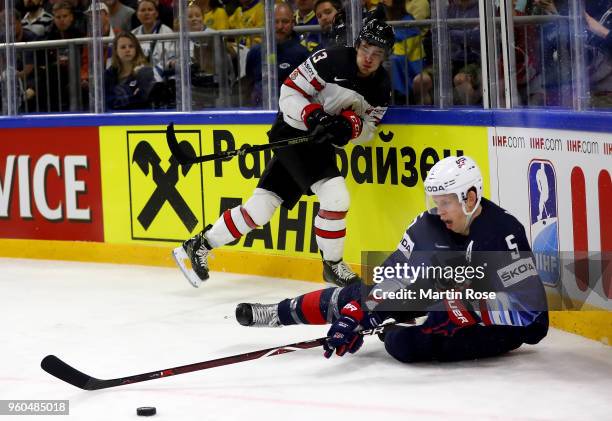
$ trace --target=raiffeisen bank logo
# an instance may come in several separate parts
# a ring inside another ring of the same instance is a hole
[[[127,130],[128,173],[130,201],[130,218],[132,239],[154,241],[178,241],[182,238],[193,235],[197,227],[201,227],[204,219],[204,200],[203,175],[198,165],[180,165],[168,148],[164,130]],[[195,155],[201,152],[201,132],[196,130],[177,130],[184,139],[180,146]]]
[[[557,191],[555,170],[550,160],[531,160],[528,171],[530,210],[530,229],[532,245],[538,273],[544,283],[551,286],[557,286],[560,276],[560,262],[559,245]]]

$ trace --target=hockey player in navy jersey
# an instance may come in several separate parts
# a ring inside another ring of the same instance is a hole
[[[381,64],[394,44],[394,30],[383,21],[371,20],[364,25],[354,47],[339,46],[316,51],[287,78],[281,88],[277,118],[269,133],[270,142],[312,134],[313,140],[307,143],[278,149],[265,169],[254,193],[244,204],[225,211],[217,221],[173,251],[174,258],[189,281],[196,287],[209,277],[208,256],[210,250],[228,244],[269,221],[279,205],[291,210],[303,194],[315,194],[321,206],[314,222],[317,243],[323,258],[323,276],[326,281],[342,286],[361,280],[343,260],[344,243],[346,232],[346,216],[349,209],[349,195],[345,182],[336,164],[335,148],[344,146],[349,142],[361,144],[372,139],[387,108],[390,97],[390,78]]]
[[[520,347],[524,343],[535,344],[547,335],[548,315],[544,288],[538,276],[523,226],[517,219],[495,204],[482,197],[483,183],[479,168],[471,158],[451,156],[439,161],[430,171],[424,183],[428,209],[417,217],[407,229],[397,249],[382,264],[380,274],[387,268],[423,268],[440,262],[440,255],[454,254],[452,269],[458,268],[457,255],[466,265],[483,271],[473,284],[442,278],[427,279],[423,274],[393,275],[373,285],[355,284],[341,288],[327,288],[273,304],[241,303],[236,308],[237,321],[242,325],[275,327],[296,324],[331,324],[324,354],[329,358],[334,352],[340,356],[358,351],[364,341],[357,330],[373,328],[389,318],[402,322],[410,321],[416,317],[427,316],[422,324],[388,331],[383,338],[387,352],[402,362],[435,360],[452,361],[496,356]],[[412,298],[393,303],[392,293],[414,291]],[[468,290],[474,291],[480,282],[479,292],[488,292],[485,298],[476,299],[469,297]]]

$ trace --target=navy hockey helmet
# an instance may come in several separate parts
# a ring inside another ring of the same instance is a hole
[[[379,47],[385,50],[388,54],[392,49],[395,42],[395,34],[393,28],[383,21],[376,19],[371,19],[362,28],[357,39],[357,47],[360,42],[364,41],[371,45]]]

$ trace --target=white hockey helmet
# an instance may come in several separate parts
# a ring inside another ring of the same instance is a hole
[[[429,172],[424,183],[426,198],[426,203],[429,214],[437,214],[437,206],[433,199],[433,196],[455,194],[462,206],[463,212],[469,217],[471,217],[480,204],[483,192],[483,180],[479,167],[473,159],[467,156],[450,156],[441,160],[434,165]],[[477,202],[471,212],[467,212],[466,205],[468,192],[473,189],[477,196]]]

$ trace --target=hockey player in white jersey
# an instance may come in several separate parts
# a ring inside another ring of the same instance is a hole
[[[273,304],[242,303],[237,306],[236,317],[241,325],[274,327],[296,324],[331,324],[325,349],[325,357],[357,352],[363,341],[357,330],[371,328],[390,318],[401,322],[426,315],[424,324],[390,331],[383,337],[388,354],[403,362],[432,360],[449,361],[479,358],[499,355],[517,348],[524,343],[535,344],[547,335],[548,317],[546,298],[523,227],[517,219],[492,202],[482,197],[483,183],[479,168],[471,158],[451,156],[439,161],[430,171],[424,183],[428,210],[419,215],[407,229],[396,250],[380,266],[383,270],[390,269],[391,276],[373,285],[355,284],[342,288],[327,288]],[[393,275],[393,268],[404,266],[416,269],[439,265],[440,256],[453,254],[453,262],[444,267],[455,270],[461,266],[481,269],[479,292],[490,292],[487,298],[469,298],[468,291],[476,288],[477,281],[468,288],[459,279],[427,278],[422,271],[419,276]],[[394,293],[414,291],[408,299],[393,300]],[[422,298],[421,291],[436,292],[432,298]]]
[[[320,209],[314,221],[316,240],[323,258],[323,276],[325,281],[342,286],[361,280],[343,260],[344,243],[346,234],[346,216],[349,209],[349,192],[336,163],[335,148],[342,147],[348,143],[361,144],[372,139],[387,108],[390,98],[390,78],[381,64],[394,44],[394,30],[383,21],[371,20],[364,25],[354,47],[341,46],[317,51],[293,71],[281,87],[278,116],[269,133],[270,142],[303,136],[307,132],[312,134],[313,140],[307,143],[276,150],[274,156],[265,169],[254,193],[243,205],[224,211],[218,220],[174,250],[175,260],[191,284],[196,288],[209,277],[208,256],[212,249],[228,244],[269,221],[279,205],[291,210],[303,194],[315,194],[320,204]]]

